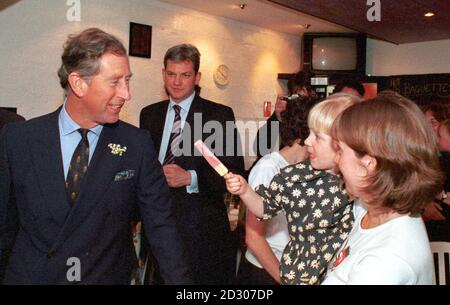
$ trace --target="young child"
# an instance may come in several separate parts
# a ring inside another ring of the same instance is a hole
[[[253,191],[243,177],[230,173],[225,176],[228,192],[238,195],[251,212],[262,219],[269,219],[285,211],[290,235],[290,240],[284,251],[280,264],[280,274],[283,284],[319,284],[328,264],[336,252],[341,246],[352,226],[353,221],[350,202],[341,186],[336,165],[333,161],[336,155],[330,133],[334,119],[345,109],[359,101],[356,97],[342,94],[336,97],[331,97],[313,107],[308,118],[308,125],[311,133],[305,141],[310,157],[310,161],[303,162],[285,167],[279,174],[275,175],[268,187],[260,186]]]

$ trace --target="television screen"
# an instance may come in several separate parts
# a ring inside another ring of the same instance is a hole
[[[349,70],[353,70],[357,68],[357,42],[355,38],[349,37],[317,37],[313,39],[312,60],[312,70],[327,70],[332,71]]]

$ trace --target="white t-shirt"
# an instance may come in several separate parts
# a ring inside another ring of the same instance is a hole
[[[248,181],[250,186],[254,189],[258,186],[262,184],[267,187],[270,183],[273,177],[280,172],[281,169],[289,165],[289,163],[277,152],[273,152],[267,155],[266,155],[260,159],[250,172]],[[288,231],[287,222],[285,213],[280,213],[280,214],[266,222],[266,239],[279,262],[285,247],[290,239]],[[249,248],[246,252],[245,256],[247,260],[259,268],[263,268]]]
[[[329,269],[323,284],[393,284],[426,285],[434,283],[434,269],[432,255],[424,223],[420,217],[401,216],[374,228],[368,229],[361,228],[361,220],[366,213],[366,206],[361,202],[356,202],[354,206],[355,224],[346,243],[342,247]],[[347,253],[343,255],[342,249],[346,249]]]

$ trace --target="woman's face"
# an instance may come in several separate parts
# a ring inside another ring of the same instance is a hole
[[[445,125],[441,125],[438,129],[438,143],[440,151],[450,151],[450,135],[446,126]]]
[[[324,133],[320,133],[310,130],[310,133],[308,137],[304,142],[308,152],[312,167],[319,170],[325,170],[337,173],[337,169],[336,165],[333,160],[334,160],[336,153],[333,146],[333,142],[332,137]]]
[[[367,167],[362,163],[367,160],[362,160],[365,158],[359,158],[354,150],[350,148],[347,144],[341,141],[336,141],[335,144],[337,152],[334,161],[338,167],[342,175],[343,179],[345,183],[345,187],[348,193],[353,196],[359,198],[364,197],[362,191],[361,193],[361,188],[365,186],[365,182],[364,181],[367,176],[368,172]]]

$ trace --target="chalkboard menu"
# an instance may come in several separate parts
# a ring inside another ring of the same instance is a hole
[[[378,92],[385,90],[393,90],[410,99],[420,105],[427,104],[431,102],[450,102],[450,73],[444,73],[440,74],[428,74],[406,75],[378,76],[366,76],[359,80],[364,83],[377,83]],[[288,79],[293,74],[285,73],[278,74],[278,79]],[[340,78],[331,78],[329,83],[334,84],[339,82]],[[333,75],[320,75],[327,77],[327,76],[331,77]]]
[[[365,78],[365,82],[376,82],[378,85],[378,91],[387,90],[393,90],[414,101],[419,105],[433,102],[446,101],[450,101],[450,73],[448,74],[435,74],[413,75],[398,75],[383,77],[369,77]]]

